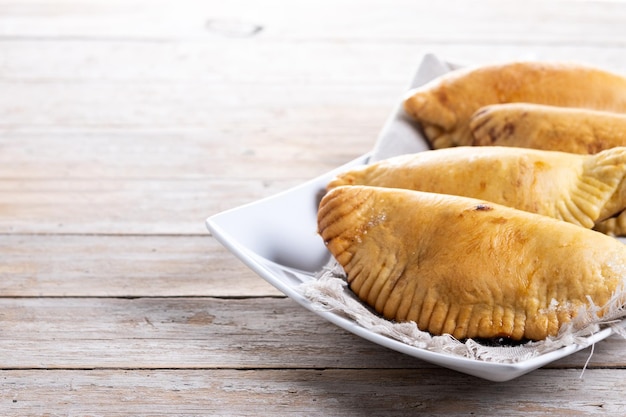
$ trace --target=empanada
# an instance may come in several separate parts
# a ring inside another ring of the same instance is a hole
[[[613,148],[594,155],[581,155],[562,152],[518,148],[488,147],[460,147],[428,151],[390,158],[338,174],[328,185],[328,189],[343,185],[366,185],[410,189],[478,198],[515,208],[548,216],[589,228],[606,219],[614,216],[626,209],[626,147]]]
[[[481,108],[471,117],[469,125],[473,137],[472,146],[505,146],[552,150],[582,154],[593,154],[603,150],[618,146],[626,146],[626,114],[594,110],[522,103],[509,103],[492,105]]]
[[[568,323],[592,303],[600,308],[599,316],[605,315],[607,305],[623,304],[622,288],[626,270],[626,246],[611,237],[558,220],[476,199],[408,190],[363,186],[341,186],[333,189],[323,197],[318,210],[318,230],[329,250],[346,272],[349,286],[358,297],[388,319],[399,321],[415,321],[420,329],[436,335],[447,333],[459,339],[504,337],[514,340],[540,340],[556,334],[564,323]]]
[[[489,65],[452,71],[420,87],[409,92],[403,104],[407,113],[420,123],[427,138],[435,149],[452,146],[471,145],[472,135],[469,128],[469,119],[479,109],[487,105],[520,102],[621,112],[626,112],[626,78],[603,70],[576,64],[537,62],[514,62],[497,65]]]

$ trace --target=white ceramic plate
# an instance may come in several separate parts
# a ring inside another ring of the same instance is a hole
[[[515,378],[582,349],[583,345],[573,345],[524,361],[512,364],[486,362],[424,350],[375,333],[360,326],[353,321],[333,313],[313,309],[311,303],[296,290],[302,282],[313,279],[315,275],[328,261],[330,256],[317,232],[317,205],[321,191],[334,174],[330,173],[288,191],[263,200],[218,214],[207,219],[207,225],[213,236],[255,272],[274,286],[301,305],[337,325],[359,336],[378,344],[441,366],[493,381],[505,381]],[[608,328],[595,334],[588,339],[589,344],[597,342],[609,336],[612,331]],[[354,164],[365,163],[367,156],[352,162]]]
[[[611,335],[612,330],[607,328],[589,337],[584,345],[572,345],[523,361],[511,364],[488,362],[420,349],[363,328],[355,322],[332,312],[322,311],[313,308],[312,303],[296,290],[300,284],[313,278],[330,259],[330,255],[317,232],[317,211],[319,200],[328,181],[340,170],[366,163],[371,158],[379,159],[403,152],[413,152],[427,149],[425,142],[418,132],[403,117],[400,111],[396,110],[384,128],[372,155],[366,155],[337,169],[295,188],[266,199],[218,214],[207,219],[207,226],[215,238],[260,276],[301,305],[337,325],[361,337],[383,346],[441,366],[493,381],[503,381],[510,380],[578,351]],[[437,60],[435,56],[426,56],[411,86],[418,85],[450,69],[450,65]]]

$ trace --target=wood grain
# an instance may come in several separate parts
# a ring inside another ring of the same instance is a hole
[[[36,234],[32,235],[0,235],[0,252],[5,257],[0,265],[0,297],[175,297],[194,296],[223,297],[244,297],[283,296],[280,292],[247,268],[211,236],[145,236]]]
[[[406,355],[397,353],[357,337],[332,324],[286,298],[253,298],[239,299],[156,297],[129,299],[93,298],[0,298],[0,369],[11,369],[154,368],[234,368],[238,369],[267,368],[419,368],[432,366]],[[596,345],[588,367],[625,367],[626,363],[622,354],[626,341],[615,337]],[[551,365],[556,368],[572,367],[581,371],[591,352],[587,349]]]
[[[624,340],[615,336],[596,345],[585,371],[589,348],[511,382],[497,384],[453,372],[372,344],[331,324],[287,298],[248,269],[210,235],[203,224],[207,216],[281,192],[369,152],[389,114],[402,96],[423,54],[431,52],[462,65],[517,59],[582,61],[626,74],[626,4],[609,0],[500,2],[496,0],[423,2],[405,0],[325,1],[107,0],[0,0],[0,379],[0,409],[5,416],[108,415],[262,415],[360,416],[370,415],[624,415]]]
[[[68,180],[0,181],[0,233],[12,234],[16,233],[97,234],[174,234],[209,235],[204,223],[207,217],[243,204],[251,202],[297,185],[291,182],[227,181],[199,180],[195,181],[159,180]]]
[[[277,298],[218,299],[214,298],[157,298],[128,299],[92,298],[42,298],[0,299],[0,369],[16,369],[151,368],[232,368],[236,369],[291,368],[355,368],[424,367],[424,362],[391,351],[352,335],[318,317],[289,299]]]
[[[314,416],[360,416],[365,415],[406,416],[419,414],[444,416],[490,415],[523,416],[591,416],[622,415],[626,409],[626,401],[615,394],[626,388],[624,370],[588,370],[582,380],[576,370],[539,370],[515,381],[497,384],[441,369],[363,370],[246,370],[219,369],[215,370],[88,370],[84,371],[52,370],[44,373],[32,370],[0,371],[3,382],[0,392],[3,410],[10,415],[95,415],[123,416],[186,415],[257,416],[260,409],[265,416],[301,415]],[[550,391],[550,402],[537,403],[536,398],[545,396]]]
[[[351,42],[365,40],[394,43],[404,39],[417,41],[425,39],[420,34],[427,34],[426,39],[451,42],[480,43],[538,43],[542,44],[565,43],[569,44],[597,42],[619,44],[619,35],[624,29],[622,24],[625,14],[621,6],[611,1],[584,2],[563,0],[548,2],[539,0],[503,3],[496,0],[483,0],[471,5],[461,0],[434,3],[399,0],[388,2],[373,0],[362,2],[349,1],[288,4],[275,0],[257,4],[242,0],[227,2],[191,0],[178,1],[174,4],[163,0],[151,2],[151,7],[146,7],[144,1],[112,1],[98,0],[89,2],[28,0],[21,2],[6,0],[1,3],[5,36],[50,38],[59,37],[95,39],[114,38],[122,40],[213,39],[245,39],[256,36],[282,40],[331,42],[338,39]],[[212,20],[222,24],[207,25]]]

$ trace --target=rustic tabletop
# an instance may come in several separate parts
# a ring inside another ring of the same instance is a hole
[[[284,191],[367,153],[425,53],[432,53],[458,63],[479,63],[520,58],[580,61],[626,74],[626,3],[615,1],[518,1],[276,1],[20,0],[0,2],[0,379],[0,414],[21,416],[282,415],[331,416],[368,415],[623,415],[626,411],[626,341],[616,336],[516,379],[497,383],[445,369],[363,340],[300,306],[247,268],[205,229],[205,217]]]

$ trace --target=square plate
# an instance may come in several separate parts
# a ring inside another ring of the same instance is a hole
[[[372,342],[440,366],[493,381],[505,381],[513,379],[580,350],[609,336],[613,332],[611,328],[606,328],[588,337],[583,344],[570,345],[529,359],[514,363],[489,362],[421,349],[373,332],[338,314],[317,309],[298,290],[300,284],[314,279],[330,259],[330,255],[317,231],[317,210],[319,201],[326,185],[339,171],[396,154],[420,151],[428,149],[426,142],[398,108],[392,114],[381,134],[372,154],[365,155],[341,167],[292,189],[268,198],[214,215],[206,220],[207,227],[215,238],[256,273],[289,297],[316,314],[346,330]],[[418,85],[454,68],[429,54],[424,59],[411,86]]]

